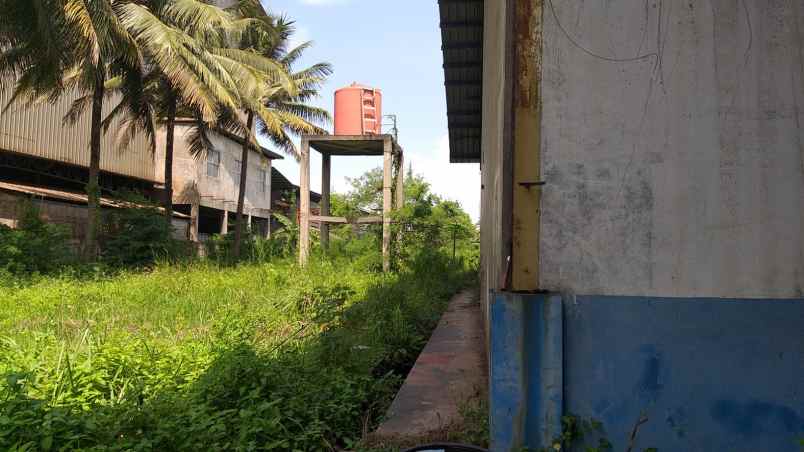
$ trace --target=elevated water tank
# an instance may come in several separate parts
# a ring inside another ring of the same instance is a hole
[[[382,116],[382,95],[381,90],[353,83],[352,85],[340,89],[335,92],[334,123],[334,135],[366,135],[381,134]]]

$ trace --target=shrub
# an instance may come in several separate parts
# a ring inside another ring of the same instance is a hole
[[[39,210],[31,200],[24,200],[19,207],[21,214],[17,229],[12,229],[4,225],[0,225],[0,270],[13,276],[25,276],[34,273],[51,273],[74,260],[74,254],[69,245],[69,233],[67,227],[46,223],[41,219]]]
[[[140,196],[128,193],[125,197],[126,207],[110,210],[105,212],[101,240],[102,250],[101,255],[104,262],[114,267],[144,267],[151,266],[159,259],[173,260],[189,255],[189,244],[173,238],[173,227],[170,220],[154,205]]]
[[[46,279],[21,289],[0,289],[0,297],[7,300],[0,323],[0,448],[114,450],[310,450],[352,449],[367,427],[373,430],[438,320],[450,295],[474,277],[451,264],[448,255],[410,267],[425,270],[388,275],[367,272],[352,263],[312,259],[305,271],[283,259],[268,265],[245,264],[235,267],[218,267],[209,263],[192,263],[186,266],[157,266],[151,273],[123,273],[95,281],[78,282],[63,278]]]

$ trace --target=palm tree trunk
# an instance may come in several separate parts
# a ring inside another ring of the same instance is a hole
[[[254,113],[249,110],[247,120],[247,135],[245,138],[242,149],[239,193],[238,197],[236,222],[235,227],[235,236],[233,250],[233,255],[235,259],[239,259],[242,239],[244,203],[247,184],[247,176],[249,149],[254,136]]]
[[[86,189],[88,197],[88,210],[87,227],[84,247],[84,259],[93,260],[97,255],[97,232],[99,225],[100,192],[99,179],[101,148],[101,129],[103,102],[105,91],[105,79],[104,68],[102,64],[98,64],[96,71],[95,83],[93,93],[91,119],[90,154],[89,177]]]
[[[165,165],[164,172],[165,181],[163,205],[167,217],[169,221],[172,219],[173,207],[172,199],[173,193],[173,177],[174,142],[175,122],[177,103],[175,96],[170,95],[169,103],[167,108],[166,129]]]

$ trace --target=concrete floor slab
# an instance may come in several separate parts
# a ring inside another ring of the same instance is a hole
[[[417,437],[460,421],[460,409],[463,404],[480,394],[485,394],[487,389],[487,367],[482,315],[477,290],[473,289],[464,291],[453,297],[446,311],[394,400],[384,421],[374,435],[381,437]]]

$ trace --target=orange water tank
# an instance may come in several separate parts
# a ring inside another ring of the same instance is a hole
[[[353,83],[353,85],[339,89],[335,93],[334,120],[334,135],[364,135],[381,134],[382,116],[382,94],[380,90]]]

